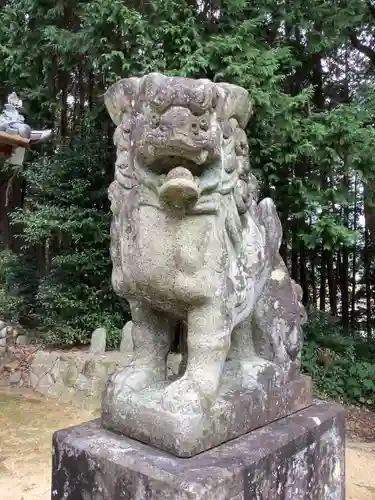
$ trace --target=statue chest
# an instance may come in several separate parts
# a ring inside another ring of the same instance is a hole
[[[215,216],[186,216],[182,218],[176,218],[153,207],[140,207],[136,213],[137,220],[133,219],[130,231],[123,231],[119,243],[123,273],[135,296],[150,297],[155,301],[157,296],[162,302],[203,302],[210,298],[219,285],[222,275],[222,266],[227,267],[228,259],[225,255],[225,245],[221,240]]]
[[[198,271],[203,267],[208,266],[216,259],[216,253],[221,245],[215,217],[202,215],[196,216],[172,217],[167,213],[151,207],[140,207],[136,227],[136,231],[128,237],[129,252],[137,259],[143,259],[151,265],[167,265],[169,274],[172,270],[189,274]]]

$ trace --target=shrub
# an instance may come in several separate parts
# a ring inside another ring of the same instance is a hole
[[[302,359],[302,365],[303,371],[311,376],[318,391],[323,397],[338,399],[349,402],[371,405],[375,405],[375,366],[369,361],[364,349],[365,342],[374,350],[374,344],[366,340],[349,335],[340,324],[339,320],[325,313],[315,312],[310,315],[309,320],[305,327],[305,341]]]
[[[0,251],[0,316],[14,322],[21,322],[27,318],[31,319],[34,313],[35,300],[34,299],[37,288],[37,280],[35,262],[29,254],[16,254],[7,249]]]
[[[111,285],[111,263],[109,251],[110,216],[107,188],[113,176],[113,159],[111,146],[104,143],[101,133],[92,128],[90,123],[83,123],[80,131],[65,144],[61,144],[51,157],[37,156],[24,172],[28,187],[25,208],[12,214],[12,221],[22,226],[23,253],[20,257],[8,256],[3,261],[3,287],[7,298],[2,308],[13,317],[16,312],[33,316],[44,336],[46,342],[64,345],[83,344],[89,341],[92,331],[100,325],[108,329],[108,346],[115,346],[119,340],[119,332],[128,314],[113,291]],[[39,249],[36,259],[35,249]],[[34,265],[30,268],[30,258]],[[26,255],[32,256],[27,260]]]

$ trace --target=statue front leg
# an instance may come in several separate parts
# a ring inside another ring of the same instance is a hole
[[[201,413],[209,408],[216,397],[224,365],[230,345],[230,329],[225,315],[219,307],[210,306],[206,308],[199,308],[188,313],[188,322],[187,344],[188,356],[186,370],[182,377],[168,386],[165,392],[162,402],[164,409],[173,412],[180,412]]]
[[[173,328],[174,323],[166,313],[156,311],[146,304],[139,302],[130,303],[133,323],[132,333],[134,349],[134,355],[133,362],[128,366],[114,373],[108,382],[108,390],[113,391],[114,395],[125,394],[129,392],[139,391],[155,383],[166,379],[166,358],[169,348],[171,331]]]

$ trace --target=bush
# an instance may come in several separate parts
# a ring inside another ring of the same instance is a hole
[[[375,366],[370,362],[363,345],[367,344],[372,351],[375,344],[364,339],[351,336],[343,328],[338,319],[321,312],[315,312],[309,316],[309,320],[305,327],[305,341],[302,359],[302,365],[303,371],[311,376],[318,392],[324,397],[355,403],[375,405]]]
[[[34,299],[37,288],[37,280],[35,262],[29,254],[16,254],[7,249],[0,252],[0,316],[14,322],[21,322],[27,318],[31,319],[34,313],[35,300]]]
[[[7,315],[14,317],[27,314],[36,320],[46,342],[63,345],[84,344],[88,342],[94,329],[100,326],[106,327],[108,332],[108,346],[113,347],[118,344],[121,328],[128,314],[113,291],[111,285],[111,262],[109,252],[110,216],[107,189],[112,179],[114,163],[111,146],[104,145],[101,134],[93,129],[89,123],[84,123],[80,131],[67,143],[61,145],[52,157],[39,156],[27,167],[24,173],[28,188],[25,208],[12,214],[13,222],[21,225],[23,229],[22,235],[23,253],[18,257],[9,254],[3,258],[0,279],[4,290],[2,307]]]

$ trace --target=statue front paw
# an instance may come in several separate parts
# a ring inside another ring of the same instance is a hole
[[[124,395],[133,392],[138,392],[161,380],[165,380],[165,366],[150,366],[149,364],[145,364],[134,362],[128,366],[117,371],[109,378],[108,386],[115,395]]]
[[[162,399],[162,405],[163,409],[172,413],[187,413],[200,414],[205,412],[211,405],[212,400],[202,389],[197,382],[185,376],[183,376],[178,380],[170,384],[166,389]]]

